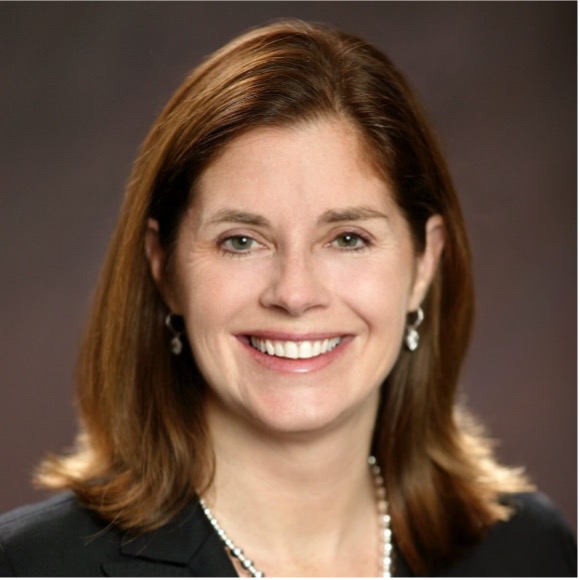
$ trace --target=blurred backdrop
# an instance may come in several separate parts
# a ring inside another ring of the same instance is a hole
[[[540,488],[554,499],[572,525],[576,525],[577,462],[576,205],[576,2],[328,2],[56,3],[0,3],[0,320],[0,512],[45,496],[29,484],[32,468],[48,452],[58,452],[71,444],[76,427],[73,391],[75,357],[98,273],[116,218],[133,158],[152,121],[187,72],[205,56],[245,29],[282,17],[296,17],[332,24],[372,41],[395,61],[416,88],[441,138],[462,201],[473,246],[478,302],[476,331],[462,381],[463,395],[498,441],[498,453],[504,461],[525,466]]]

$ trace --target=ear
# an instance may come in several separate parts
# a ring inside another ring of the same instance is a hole
[[[152,277],[160,293],[171,312],[176,312],[174,301],[170,290],[170,286],[166,278],[166,253],[160,244],[159,235],[159,225],[157,220],[150,218],[147,223],[147,227],[145,235],[145,253],[149,263],[149,266]]]
[[[433,215],[427,221],[425,226],[426,232],[426,240],[424,252],[417,257],[415,274],[409,302],[409,312],[413,312],[420,306],[424,299],[431,283],[436,273],[440,260],[441,255],[445,242],[445,228],[443,218],[439,215]]]

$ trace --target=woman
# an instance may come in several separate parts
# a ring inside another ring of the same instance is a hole
[[[471,327],[473,303],[468,246],[461,213],[445,163],[429,127],[403,78],[386,58],[359,38],[293,20],[258,29],[234,40],[192,72],[162,112],[142,147],[97,291],[95,305],[81,353],[78,388],[82,425],[75,453],[43,463],[37,478],[46,487],[69,491],[49,501],[5,515],[0,524],[0,572],[4,575],[229,576],[574,575],[576,571],[574,538],[546,499],[535,494],[520,471],[499,466],[473,420],[453,401]]]

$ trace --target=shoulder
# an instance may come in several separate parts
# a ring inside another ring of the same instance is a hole
[[[498,523],[488,530],[482,541],[468,552],[442,575],[451,576],[577,576],[577,549],[575,537],[563,517],[547,497],[539,493],[506,494],[502,502],[512,507],[514,513],[507,521]]]
[[[514,512],[511,518],[506,522],[502,522],[497,526],[504,527],[520,528],[523,526],[532,525],[532,529],[539,531],[544,531],[568,529],[568,526],[561,514],[548,497],[541,493],[520,493],[507,495],[503,498],[502,503],[513,508]]]
[[[99,518],[97,514],[83,506],[72,493],[65,493],[43,502],[17,509],[0,517],[0,577],[14,576],[41,577],[53,576],[66,577],[128,576],[132,577],[235,576],[235,572],[223,548],[223,544],[204,514],[196,500],[187,505],[180,514],[165,524],[149,532],[129,533]]]
[[[104,553],[109,549],[118,549],[118,544],[111,541],[110,527],[81,505],[72,493],[65,493],[39,503],[22,507],[0,516],[0,576],[100,575],[100,564]]]

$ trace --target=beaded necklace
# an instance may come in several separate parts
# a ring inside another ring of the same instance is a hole
[[[368,460],[375,486],[377,498],[377,504],[379,516],[382,572],[382,577],[387,578],[391,577],[392,555],[392,544],[391,540],[392,534],[390,528],[390,517],[388,513],[388,503],[386,499],[386,491],[383,478],[379,467],[374,456],[370,456]],[[258,578],[265,577],[264,573],[255,567],[253,561],[246,556],[241,548],[235,544],[220,525],[208,506],[202,498],[200,498],[200,504],[206,516],[213,527],[232,555],[241,563],[242,567],[250,573],[253,577]]]

